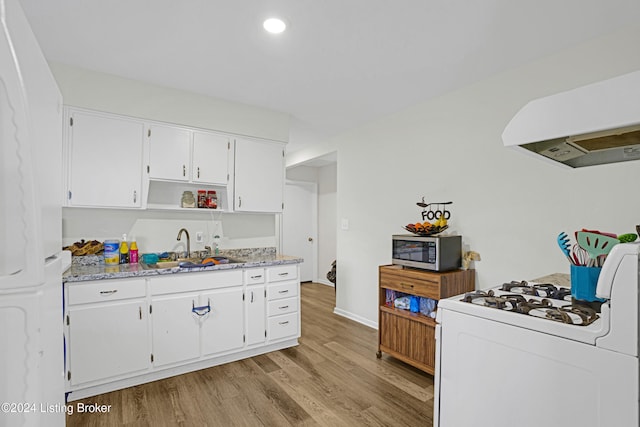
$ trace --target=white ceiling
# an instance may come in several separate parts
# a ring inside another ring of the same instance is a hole
[[[289,113],[291,117],[290,152],[377,118],[476,81],[503,70],[520,65],[639,21],[640,1],[634,0],[205,0],[20,0],[47,59],[54,61]],[[282,16],[289,24],[288,30],[279,36],[263,32],[261,21],[272,15]]]

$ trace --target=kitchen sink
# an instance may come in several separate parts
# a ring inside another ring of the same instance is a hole
[[[204,260],[208,258],[214,258],[220,262],[220,264],[230,264],[241,263],[245,261],[243,261],[220,256],[214,256],[216,257],[194,258],[179,258],[174,261],[160,261],[156,263],[151,264],[141,263],[143,269],[151,270],[158,269],[168,269],[177,267],[186,268],[192,268],[201,267]]]

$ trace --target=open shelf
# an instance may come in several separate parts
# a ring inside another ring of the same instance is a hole
[[[380,311],[391,313],[391,314],[409,319],[421,322],[430,325],[435,326],[436,323],[434,319],[428,316],[426,316],[420,313],[414,313],[408,310],[400,309],[394,307],[390,307],[385,305],[380,305]]]
[[[180,212],[211,213],[222,212],[232,212],[230,203],[229,192],[226,186],[219,185],[197,184],[193,183],[155,180],[149,180],[147,202],[146,206],[148,210],[166,210]],[[198,190],[216,191],[218,202],[218,208],[214,209],[208,208],[182,208],[180,205],[181,198],[184,191],[192,191],[197,204]]]

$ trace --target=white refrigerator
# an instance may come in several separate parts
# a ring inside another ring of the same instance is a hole
[[[65,423],[61,276],[64,262],[61,250],[62,152],[62,98],[45,59],[17,0],[0,0],[0,373],[0,426],[57,426]]]

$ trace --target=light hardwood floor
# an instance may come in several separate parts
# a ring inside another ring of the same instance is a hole
[[[334,314],[334,289],[321,284],[305,283],[301,285],[302,333],[299,346],[134,387],[77,401],[87,404],[111,405],[110,412],[102,414],[75,413],[67,418],[67,426],[338,426],[431,426],[433,410],[433,377],[386,355],[377,360],[377,331]]]

